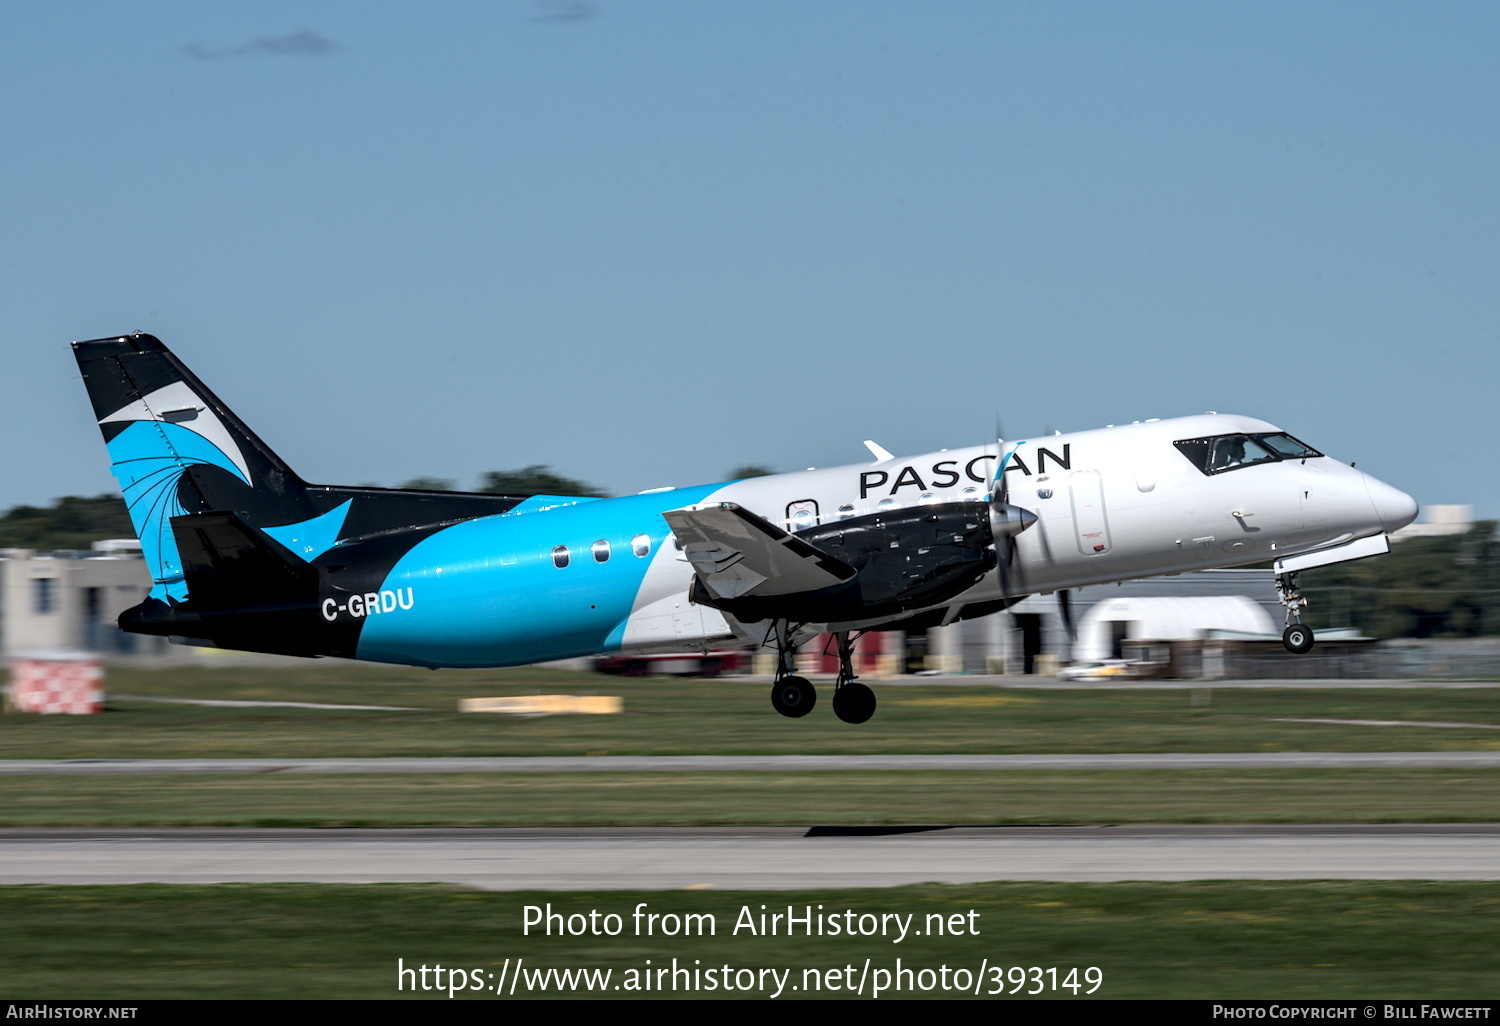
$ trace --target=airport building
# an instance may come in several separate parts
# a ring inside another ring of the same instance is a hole
[[[1067,599],[1074,630],[1070,636],[1058,596],[1031,596],[1001,614],[929,630],[926,653],[937,669],[958,673],[999,672],[1054,675],[1066,663],[1126,658],[1126,643],[1133,641],[1167,642],[1201,640],[1213,632],[1274,640],[1279,647],[1283,616],[1270,569],[1215,569],[1073,589]]]
[[[1270,569],[1215,569],[1073,589],[1068,599],[1074,634],[1069,633],[1059,599],[1056,595],[1033,596],[1000,613],[923,630],[888,632],[866,641],[861,651],[864,669],[872,673],[1007,674],[1055,675],[1061,667],[1077,661],[1144,658],[1141,643],[1200,643],[1207,639],[1256,640],[1280,648],[1283,616]]]
[[[124,633],[115,624],[115,616],[122,610],[138,603],[148,594],[152,581],[140,554],[139,543],[133,540],[98,542],[92,550],[44,552],[21,549],[0,549],[0,652],[8,657],[31,652],[91,652],[108,659],[161,658],[175,647],[164,639]]]

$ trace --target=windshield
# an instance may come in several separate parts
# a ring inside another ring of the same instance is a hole
[[[1279,433],[1238,433],[1175,441],[1174,444],[1185,457],[1204,474],[1210,475],[1262,463],[1319,457],[1321,453],[1287,434]]]

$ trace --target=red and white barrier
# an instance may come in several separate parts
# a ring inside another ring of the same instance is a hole
[[[11,680],[8,693],[8,707],[19,712],[79,714],[102,712],[104,707],[102,671],[97,657],[89,655],[59,655],[18,655],[11,660]]]

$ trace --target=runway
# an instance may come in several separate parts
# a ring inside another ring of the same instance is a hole
[[[696,889],[804,889],[1017,880],[1046,881],[1174,881],[1200,879],[1385,879],[1500,880],[1500,824],[1423,825],[1035,827],[891,828],[892,832],[803,828],[628,828],[343,830],[0,830],[0,884],[73,884],[275,882],[361,883],[443,882],[493,890]]]

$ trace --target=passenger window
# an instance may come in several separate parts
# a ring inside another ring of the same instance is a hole
[[[855,509],[853,505],[847,503],[838,506],[838,520],[852,519],[855,515]]]
[[[561,545],[554,548],[552,552],[552,556],[554,564],[559,569],[569,566],[570,556],[568,546]]]
[[[638,534],[632,540],[632,549],[635,556],[640,557],[644,557],[650,553],[650,539],[648,534]]]
[[[593,543],[591,550],[595,561],[599,563],[604,563],[609,559],[611,550],[609,542],[601,539]]]

